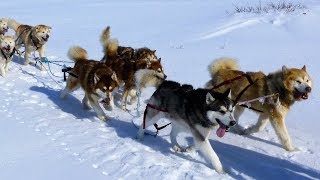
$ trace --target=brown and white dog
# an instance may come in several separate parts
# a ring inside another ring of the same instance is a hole
[[[100,38],[105,54],[102,60],[114,71],[115,71],[120,82],[124,84],[122,99],[121,105],[123,110],[126,110],[127,99],[129,92],[138,89],[139,92],[145,85],[154,86],[160,85],[162,81],[166,79],[166,75],[164,74],[163,69],[161,63],[161,58],[159,58],[155,55],[156,50],[151,50],[145,47],[136,49],[129,47],[123,47],[118,45],[118,41],[115,39],[110,39],[110,27],[108,26],[103,32]],[[144,83],[140,79],[149,74],[149,78],[143,78]],[[139,70],[140,74],[135,77],[135,75]],[[138,87],[136,85],[142,85]]]
[[[249,80],[245,77],[239,79],[215,89],[216,90],[222,92],[231,87],[232,97],[234,100],[242,90],[248,86],[247,90],[245,90],[239,101],[245,101],[269,95],[276,94],[278,95],[266,99],[264,103],[257,101],[250,103],[251,107],[259,111],[260,109],[258,122],[254,125],[244,130],[237,125],[234,131],[243,134],[249,134],[261,131],[265,128],[266,124],[270,121],[279,139],[283,146],[287,151],[292,151],[296,149],[293,146],[285,123],[285,119],[292,105],[297,101],[306,100],[311,92],[312,86],[312,81],[304,65],[301,69],[295,68],[288,68],[284,65],[280,71],[273,72],[267,75],[261,72],[246,72],[240,71],[236,61],[230,58],[220,58],[209,65],[209,69],[212,79],[206,84],[207,88],[210,88],[223,82],[227,81],[245,74],[252,80],[252,85],[249,86]],[[234,117],[238,122],[240,115],[244,112],[244,107],[236,106]]]
[[[0,72],[3,77],[5,77],[12,59],[15,52],[15,40],[13,36],[1,36],[0,39]]]
[[[0,21],[0,37],[4,36],[7,31],[8,31],[8,27],[7,20],[6,18],[1,18]]]
[[[21,24],[17,22],[13,19],[9,19],[8,22],[8,26],[16,32],[16,49],[19,50],[23,45],[25,48],[25,54],[24,56],[25,60],[23,64],[28,65],[30,61],[31,52],[38,51],[41,58],[45,57],[45,45],[47,42],[51,34],[51,27],[46,25],[39,25],[33,26]],[[41,64],[41,71],[44,68]]]
[[[69,58],[75,61],[75,66],[71,71],[69,76],[67,82],[65,89],[61,92],[61,98],[64,98],[67,94],[76,90],[81,86],[85,93],[85,95],[82,101],[83,105],[85,109],[90,109],[90,104],[94,110],[97,114],[98,118],[103,121],[107,121],[107,117],[103,111],[99,104],[99,99],[103,99],[103,101],[110,101],[106,99],[113,96],[109,95],[113,92],[113,90],[119,86],[117,78],[115,72],[113,71],[103,63],[98,61],[92,60],[88,60],[87,51],[80,47],[73,47],[69,49],[68,54]]]

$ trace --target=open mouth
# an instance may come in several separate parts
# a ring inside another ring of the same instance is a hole
[[[294,94],[294,98],[297,100],[303,100],[301,99],[305,100],[308,99],[308,93],[306,92],[301,92],[297,89],[295,87]]]
[[[49,37],[43,37],[41,38],[45,41],[47,41]]]
[[[216,132],[217,136],[221,138],[222,137],[225,135],[225,132],[228,132],[230,128],[222,123],[219,119],[216,118],[217,123],[218,121],[219,127]]]
[[[8,28],[3,28],[2,32],[0,33],[5,34],[8,30]]]
[[[11,49],[10,47],[4,47],[2,48],[5,52],[9,53]]]

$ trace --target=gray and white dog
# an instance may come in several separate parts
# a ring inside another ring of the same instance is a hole
[[[223,168],[218,156],[212,148],[208,140],[210,133],[214,127],[214,126],[219,125],[216,133],[219,137],[223,137],[226,131],[230,128],[228,127],[236,125],[233,115],[234,106],[233,102],[230,98],[230,89],[223,93],[219,93],[206,89],[196,89],[195,91],[191,85],[180,85],[179,83],[172,81],[164,81],[158,88],[151,97],[145,111],[144,121],[139,130],[137,137],[141,140],[143,139],[145,128],[157,122],[160,118],[165,118],[171,121],[172,129],[170,135],[171,142],[174,150],[183,152],[191,150],[195,148],[200,151],[211,164],[218,173],[224,173]],[[181,147],[177,141],[177,135],[181,132],[187,132],[192,134],[195,144],[187,147]]]

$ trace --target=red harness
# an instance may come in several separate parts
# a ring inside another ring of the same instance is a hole
[[[146,116],[148,108],[150,108],[163,112],[168,112],[168,110],[160,107],[158,107],[148,103],[144,112],[143,123],[143,129],[147,128],[145,126],[146,120]],[[169,123],[165,125],[160,127],[155,123],[154,122],[154,127],[155,127],[157,131],[156,134],[157,135],[159,131],[160,130],[166,127],[172,123]]]

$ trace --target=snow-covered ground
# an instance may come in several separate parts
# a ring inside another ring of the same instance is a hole
[[[47,58],[52,61],[63,61],[70,66],[66,53],[70,46],[79,45],[87,49],[90,57],[98,60],[103,56],[99,38],[101,32],[107,25],[111,26],[112,36],[118,38],[121,44],[136,47],[146,46],[157,50],[157,54],[161,57],[168,78],[183,83],[190,83],[197,87],[202,87],[209,78],[207,66],[215,58],[226,56],[236,57],[244,71],[262,71],[266,73],[280,69],[282,65],[301,68],[305,63],[314,83],[312,95],[308,100],[295,104],[289,114],[286,121],[293,144],[301,150],[294,152],[288,152],[281,148],[273,129],[270,125],[262,132],[249,136],[241,136],[230,133],[220,139],[213,133],[210,139],[211,144],[219,156],[227,174],[219,175],[212,169],[197,152],[189,153],[176,153],[171,148],[168,135],[170,127],[161,131],[158,137],[147,136],[142,143],[134,138],[138,129],[132,124],[141,124],[142,118],[137,116],[133,106],[128,106],[133,110],[128,113],[118,108],[107,114],[113,119],[106,124],[96,119],[94,111],[84,111],[81,104],[83,93],[80,89],[64,100],[59,99],[60,90],[65,84],[62,79],[61,67],[51,64],[52,74],[40,71],[33,66],[25,66],[15,57],[7,77],[0,77],[0,179],[148,179],[320,179],[320,150],[318,110],[320,101],[319,77],[320,15],[320,2],[308,0],[298,1],[307,6],[307,10],[301,10],[290,13],[277,12],[265,14],[233,14],[235,6],[241,6],[259,4],[258,0],[251,1],[241,0],[209,1],[184,1],[180,0],[168,1],[127,0],[115,1],[94,0],[88,1],[35,0],[25,1],[1,1],[1,16],[14,18],[19,22],[30,24],[46,24],[52,26],[52,34],[47,45]],[[248,111],[241,118],[240,124],[246,126],[256,121],[257,115]],[[190,136],[184,134],[178,139],[185,144],[191,142]],[[147,99],[154,89],[150,88],[143,92],[143,99]]]

